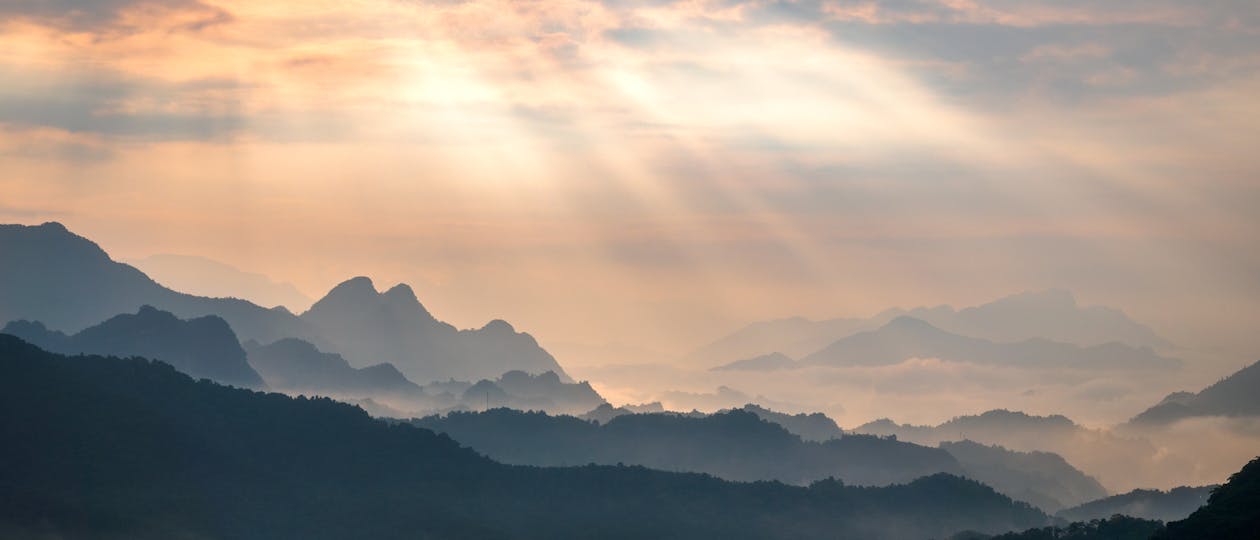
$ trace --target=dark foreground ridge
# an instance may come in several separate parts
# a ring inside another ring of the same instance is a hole
[[[0,537],[27,537],[48,534],[77,538],[846,538],[897,539],[941,538],[966,529],[997,532],[1043,525],[1047,516],[973,481],[942,474],[887,488],[860,488],[826,480],[805,488],[769,482],[746,484],[727,482],[706,475],[658,472],[638,467],[597,466],[546,468],[500,465],[426,429],[374,420],[357,408],[325,399],[294,398],[195,381],[160,362],[92,356],[69,357],[46,352],[11,336],[0,335],[0,458]]]

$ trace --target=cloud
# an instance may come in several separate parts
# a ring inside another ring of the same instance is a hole
[[[72,32],[103,33],[116,33],[125,34],[145,30],[141,24],[154,22],[155,16],[171,23],[168,28],[191,31],[198,31],[210,26],[231,21],[233,17],[227,11],[196,0],[14,0],[0,4],[0,23],[7,19],[21,19]]]

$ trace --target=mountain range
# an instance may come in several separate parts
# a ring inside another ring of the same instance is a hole
[[[816,321],[798,317],[753,323],[698,349],[688,356],[692,361],[706,366],[718,366],[741,360],[779,353],[792,358],[801,358],[816,352],[839,340],[857,333],[877,329],[902,316],[918,319],[951,334],[1003,343],[1040,339],[1090,348],[1115,342],[1138,349],[1145,348],[1160,349],[1170,345],[1148,327],[1132,320],[1119,310],[1100,306],[1079,306],[1071,292],[1053,289],[1039,292],[1028,292],[1009,296],[981,305],[957,310],[948,306],[922,307],[909,310],[890,309],[869,318],[844,318]]]
[[[732,483],[704,475],[653,471],[639,467],[605,466],[546,468],[501,465],[424,428],[372,419],[360,409],[326,399],[292,398],[195,381],[165,364],[142,359],[49,354],[12,336],[0,336],[0,429],[9,444],[0,445],[0,534],[6,537],[183,538],[687,538],[774,539],[851,538],[905,540],[947,536],[966,529],[994,533],[1042,525],[1047,516],[973,481],[941,473],[886,488],[858,488],[828,479],[803,487],[772,483]],[[752,414],[730,419],[761,422]]]
[[[249,388],[267,388],[263,378],[250,364],[233,331],[223,319],[212,315],[183,321],[170,313],[145,305],[134,314],[121,314],[72,335],[50,330],[38,321],[13,321],[4,326],[0,333],[14,335],[47,350],[67,354],[91,354],[146,357],[163,361],[195,378],[206,378],[220,383]]]
[[[1161,402],[1137,415],[1129,422],[1130,426],[1138,427],[1163,425],[1187,418],[1213,416],[1237,417],[1246,416],[1260,416],[1260,362],[1256,362],[1196,393],[1178,392],[1165,397]]]
[[[433,317],[420,303],[408,285],[399,285],[379,294],[369,279],[358,276],[337,286],[299,317],[282,307],[267,309],[241,299],[202,297],[176,292],[159,284],[132,266],[113,261],[106,252],[94,243],[67,230],[62,224],[49,222],[38,226],[0,225],[0,302],[0,322],[24,319],[41,322],[49,328],[72,333],[119,313],[132,313],[147,304],[185,319],[214,315],[225,320],[240,339],[267,344],[286,338],[303,339],[325,352],[338,353],[355,368],[390,363],[416,383],[455,378],[469,380],[496,377],[515,368],[535,374],[550,371],[569,381],[561,366],[530,335],[518,332],[506,322],[495,320],[476,330],[459,330]]]
[[[935,446],[942,442],[969,440],[1023,452],[1044,451],[1056,453],[1075,467],[1096,478],[1110,491],[1126,491],[1142,486],[1138,481],[1150,466],[1190,466],[1174,456],[1168,455],[1147,439],[1122,436],[1113,432],[1086,428],[1061,415],[1039,416],[999,409],[976,415],[960,416],[934,426],[919,426],[896,423],[888,419],[881,419],[853,428],[853,432],[895,437],[900,440]]]
[[[1140,518],[1169,522],[1184,519],[1207,502],[1212,491],[1219,487],[1218,485],[1195,487],[1178,487],[1167,491],[1146,489],[1140,489],[1088,502],[1074,507],[1061,510],[1055,514],[1058,518],[1074,522],[1106,518],[1117,514]]]
[[[712,414],[674,413],[622,414],[600,424],[571,417],[498,409],[476,413],[453,413],[413,420],[414,424],[443,433],[500,462],[526,465],[557,466],[587,463],[607,464],[624,463],[665,470],[708,473],[725,479],[745,481],[768,480],[804,484],[830,477],[860,485],[884,485],[939,472],[959,474],[994,487],[999,492],[1049,511],[1107,496],[1107,492],[1092,478],[1078,471],[1057,455],[1043,452],[1024,453],[967,442],[932,448],[880,437],[846,434],[820,441],[805,440],[774,420],[801,418],[751,406]]]
[[[1071,465],[1060,456],[1049,452],[1020,452],[1008,450],[1000,446],[989,446],[966,440],[954,442],[943,442],[938,446],[958,460],[966,472],[966,476],[991,486],[995,489],[1016,499],[1028,502],[1048,512],[1054,512],[1069,506],[1105,497],[1109,494],[1097,480],[1083,473]]]
[[[890,365],[912,358],[936,358],[948,361],[1035,368],[1063,367],[1093,369],[1169,369],[1179,367],[1180,361],[1161,356],[1148,348],[1137,348],[1116,342],[1085,347],[1038,338],[1011,343],[998,343],[984,339],[964,336],[942,330],[925,321],[907,316],[899,316],[875,330],[863,331],[840,339],[794,362],[786,355],[774,353],[719,366],[715,370],[733,371],[738,370],[766,371],[811,365],[852,366]]]

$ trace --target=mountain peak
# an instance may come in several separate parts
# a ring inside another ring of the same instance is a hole
[[[418,299],[413,290],[410,286],[404,283],[399,283],[385,292],[383,296],[391,299],[398,300],[408,303],[418,303]]]
[[[888,322],[883,328],[892,330],[915,331],[922,331],[937,330],[937,328],[924,320],[914,317],[902,315],[895,318]]]
[[[493,334],[515,334],[515,329],[511,324],[501,319],[493,319],[481,328],[481,331]]]
[[[373,281],[369,277],[363,276],[356,276],[345,281],[334,287],[328,294],[330,296],[336,293],[347,293],[364,294],[369,293],[373,295],[377,294]]]

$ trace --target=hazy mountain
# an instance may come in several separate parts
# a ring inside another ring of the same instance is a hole
[[[421,396],[423,392],[419,386],[408,380],[393,366],[387,363],[361,368],[354,368],[340,355],[322,352],[310,343],[288,337],[268,345],[259,345],[254,342],[247,343],[246,348],[249,362],[272,388],[286,392],[344,397],[355,396],[362,398],[383,395]]]
[[[689,360],[704,366],[720,366],[746,359],[776,354],[783,354],[796,359],[816,351],[839,339],[857,332],[876,328],[889,320],[877,316],[871,319],[844,318],[821,321],[815,321],[799,317],[756,322],[700,348],[688,355]]]
[[[158,282],[173,289],[201,296],[214,297],[239,297],[263,306],[284,306],[291,311],[307,309],[314,300],[300,292],[292,283],[276,281],[262,274],[244,271],[230,265],[204,257],[172,254],[157,254],[143,258],[127,261]]]
[[[1134,517],[1168,522],[1184,519],[1207,502],[1210,494],[1217,486],[1204,486],[1200,487],[1179,487],[1168,491],[1141,489],[1092,501],[1070,508],[1059,511],[1055,516],[1068,521],[1087,521],[1109,517],[1118,514]]]
[[[170,313],[143,305],[136,314],[118,315],[73,335],[47,329],[41,322],[17,321],[7,324],[0,332],[16,336],[48,350],[66,354],[91,354],[145,357],[160,360],[195,378],[207,378],[221,383],[248,388],[266,388],[264,381],[251,366],[233,331],[223,319],[211,316],[182,320]]]
[[[766,421],[778,424],[791,433],[806,441],[822,442],[843,437],[843,432],[833,420],[822,413],[800,414],[790,414],[773,411],[754,404],[745,404],[741,410],[755,414],[760,418]]]
[[[1107,492],[1097,480],[1079,471],[1057,454],[1045,452],[1021,452],[1009,450],[1000,446],[990,446],[968,441],[942,442],[940,447],[950,453],[963,467],[966,476],[981,482],[1017,500],[1028,502],[1048,512],[1055,512],[1065,507],[1107,496]]]
[[[400,284],[384,292],[378,292],[369,278],[357,277],[339,284],[300,317],[310,324],[354,365],[384,362],[392,363],[411,380],[419,383],[450,378],[472,380],[494,377],[514,369],[533,373],[554,372],[567,382],[572,382],[552,356],[542,349],[530,334],[518,333],[507,322],[495,320],[476,330],[461,330],[432,316],[418,300],[409,286]]]
[[[1166,397],[1160,403],[1141,413],[1130,421],[1131,426],[1150,426],[1170,423],[1185,418],[1207,416],[1260,416],[1260,362],[1256,362],[1204,389],[1196,394],[1185,392],[1177,392]]]
[[[753,323],[690,354],[689,359],[704,365],[723,365],[737,360],[780,352],[794,358],[801,358],[849,335],[878,328],[899,316],[908,316],[925,321],[950,333],[1000,342],[1015,342],[1038,338],[1087,347],[1119,342],[1137,348],[1159,348],[1169,345],[1149,328],[1130,319],[1120,310],[1099,306],[1079,306],[1070,291],[1048,290],[1011,295],[982,305],[956,310],[950,306],[921,307],[908,310],[890,309],[869,318],[844,318],[814,321],[798,317]]]
[[[1170,345],[1146,326],[1132,320],[1120,310],[1102,306],[1079,306],[1071,292],[1058,289],[1036,292],[1026,292],[1005,297],[982,305],[955,310],[948,306],[910,309],[905,315],[921,319],[952,333],[1004,342],[1041,338],[1088,347],[1116,342],[1136,347],[1160,348]]]
[[[886,485],[940,472],[961,473],[962,469],[950,455],[942,450],[868,436],[845,437],[823,443],[805,442],[778,425],[741,410],[697,417],[669,414],[636,414],[619,416],[602,425],[572,417],[498,409],[477,413],[454,413],[415,420],[416,425],[444,433],[495,460],[513,464],[551,466],[624,463],[671,471],[704,472],[729,480],[777,480],[798,485],[833,476],[851,484]]]
[[[937,445],[945,441],[970,440],[1024,452],[1043,451],[1056,453],[1073,466],[1099,480],[1103,486],[1114,492],[1131,490],[1156,467],[1191,466],[1164,452],[1147,439],[1123,437],[1108,431],[1085,428],[1060,415],[1036,416],[1005,410],[991,410],[979,415],[957,417],[936,426],[918,426],[899,424],[887,419],[882,419],[854,428],[852,432],[890,436],[924,445]]]
[[[405,284],[378,295],[367,278],[356,278],[341,284],[299,318],[283,308],[266,309],[244,300],[232,298],[207,298],[176,292],[157,283],[135,268],[112,260],[97,244],[71,233],[56,222],[38,226],[0,225],[0,313],[0,322],[22,319],[41,321],[51,328],[72,332],[114,315],[135,312],[141,305],[151,305],[185,319],[213,315],[225,319],[240,339],[270,343],[286,338],[302,338],[324,351],[339,353],[356,368],[391,362],[415,383],[452,377],[472,380],[497,376],[514,368],[532,373],[555,371],[566,381],[570,380],[551,356],[528,334],[516,333],[508,323],[494,320],[481,329],[460,331],[431,317]]]
[[[226,320],[241,340],[252,339],[265,343],[288,337],[296,337],[321,344],[313,328],[282,308],[266,309],[244,300],[232,298],[206,298],[176,292],[160,285],[134,267],[113,261],[97,244],[72,233],[59,223],[46,223],[38,226],[0,225],[0,297],[0,322],[22,319],[41,321],[52,329],[74,332],[120,313],[133,313],[144,305],[150,305],[185,319],[214,315]]]
[[[555,372],[549,371],[534,376],[519,370],[505,372],[495,383],[514,398],[514,408],[543,410],[551,413],[578,414],[607,403],[586,381],[575,383],[564,383]]]
[[[6,537],[133,538],[686,538],[775,539],[852,538],[902,540],[944,537],[962,530],[999,532],[1044,524],[1047,516],[973,481],[939,474],[888,488],[858,488],[827,480],[799,488],[776,483],[738,484],[702,475],[658,472],[636,467],[589,466],[561,469],[502,466],[425,429],[374,420],[360,409],[325,399],[291,398],[196,382],[163,364],[133,358],[67,357],[46,353],[9,336],[0,336],[0,433],[23,444],[0,444],[0,534]]]
[[[754,414],[763,420],[777,424],[792,434],[806,441],[821,442],[842,437],[843,432],[832,419],[821,413],[803,414],[790,414],[777,412],[751,403],[737,409]],[[606,403],[577,417],[600,424],[605,424],[614,418],[628,414],[661,413],[692,417],[702,417],[708,415],[697,412],[687,413],[667,412],[659,402],[654,403],[616,407]],[[728,412],[730,408],[716,412],[720,414]]]
[[[776,352],[733,362],[712,368],[713,371],[772,371],[784,369],[789,369],[797,367],[797,362],[793,359],[781,353]]]
[[[963,336],[944,331],[920,319],[902,316],[873,331],[861,332],[839,340],[824,348],[801,359],[800,364],[840,366],[896,364],[909,358],[937,358],[949,361],[1043,368],[1064,367],[1099,369],[1163,369],[1179,367],[1179,361],[1158,355],[1149,349],[1139,349],[1117,343],[1085,347],[1039,339],[1031,339],[1014,343],[997,343],[983,339]]]
[[[629,414],[652,413],[667,413],[660,402],[653,402],[648,404],[636,405],[624,405],[619,407],[615,407],[608,403],[604,403],[588,412],[575,416],[581,419],[600,424],[604,424],[616,417]]]

